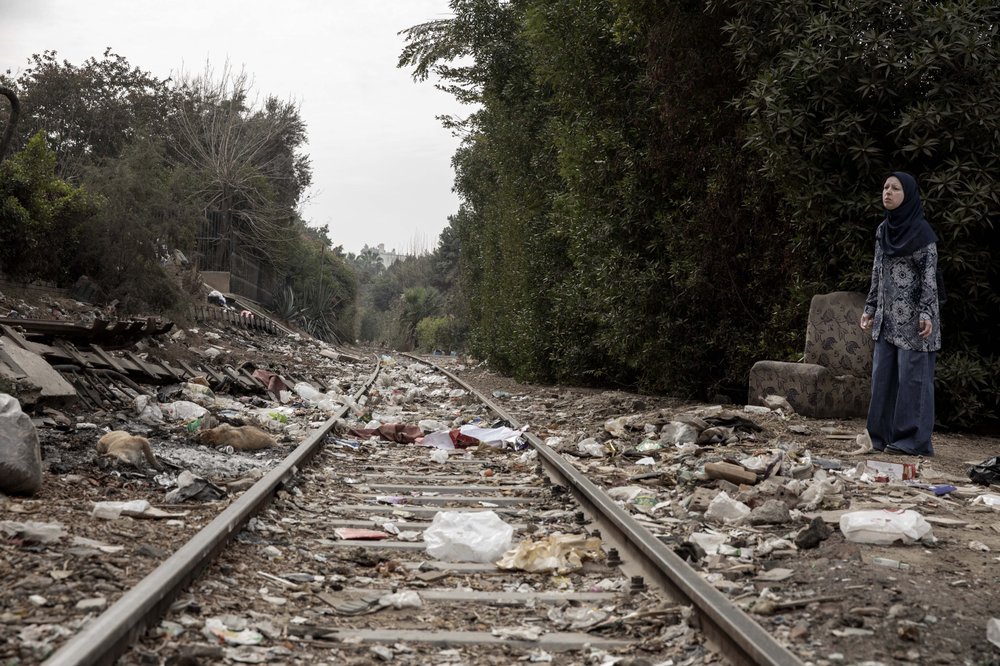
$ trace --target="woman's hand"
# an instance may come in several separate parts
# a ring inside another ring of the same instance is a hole
[[[931,320],[920,320],[919,325],[919,336],[923,339],[928,339],[931,335],[933,330],[933,326]]]
[[[859,324],[862,329],[866,330],[870,330],[872,326],[873,322],[873,316],[864,312],[861,316]]]

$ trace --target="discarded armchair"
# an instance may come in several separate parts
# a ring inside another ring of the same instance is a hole
[[[862,330],[858,322],[865,303],[865,295],[857,292],[835,292],[814,296],[811,302],[806,335],[804,362],[757,361],[751,369],[749,379],[749,404],[762,404],[766,395],[783,395],[798,414],[820,418],[841,418],[866,416],[870,398],[870,383],[874,345],[869,333]]]

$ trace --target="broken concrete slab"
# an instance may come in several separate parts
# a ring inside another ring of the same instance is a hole
[[[38,391],[28,391],[18,397],[26,404],[35,404],[36,402],[61,403],[72,402],[77,396],[77,391],[65,379],[40,356],[19,346],[7,337],[0,337],[0,377],[11,382],[37,387]]]

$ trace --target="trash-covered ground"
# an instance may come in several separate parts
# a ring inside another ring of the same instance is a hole
[[[139,395],[123,382],[115,386],[119,400],[114,410],[86,410],[79,404],[57,407],[38,405],[29,415],[41,446],[42,486],[34,495],[0,495],[0,664],[39,663],[88,619],[102,612],[213,518],[319,426],[343,403],[355,408],[349,396],[374,370],[374,356],[360,363],[344,361],[327,346],[303,337],[252,332],[220,322],[203,325],[188,325],[140,342],[132,352],[220,367],[223,363],[246,364],[276,373],[322,378],[328,390],[321,394],[309,383],[284,387],[273,395],[265,391],[216,394],[200,381],[141,387],[147,395]],[[16,297],[0,295],[0,313],[14,317],[77,321],[105,314],[67,298],[29,293]],[[99,454],[98,442],[116,430],[126,434],[108,453]],[[145,458],[144,443],[156,459]]]
[[[775,399],[775,410],[729,405],[692,404],[624,393],[524,385],[493,375],[480,366],[454,368],[462,378],[494,396],[498,403],[620,499],[650,529],[672,545],[717,588],[729,596],[808,664],[1000,664],[1000,600],[994,592],[1000,585],[1000,486],[974,485],[967,474],[970,467],[1000,454],[1000,439],[948,433],[934,434],[935,458],[920,459],[867,452],[863,420],[817,421],[786,412]],[[436,357],[445,367],[455,361]]]
[[[996,664],[1000,609],[994,600],[1000,547],[1000,488],[972,484],[967,469],[1000,453],[998,439],[946,433],[935,435],[936,458],[921,460],[864,452],[863,421],[817,421],[790,414],[776,401],[774,410],[747,410],[741,405],[701,405],[623,393],[520,385],[460,359],[435,358],[494,398],[617,497],[651,529],[805,661],[814,664]],[[88,618],[101,612],[205,524],[328,416],[369,375],[373,364],[351,362],[314,341],[252,332],[220,323],[185,326],[137,345],[133,351],[169,360],[252,366],[280,374],[311,374],[328,384],[326,393],[307,385],[288,385],[279,395],[213,393],[197,382],[144,388],[150,398],[138,399],[124,388],[120,409],[94,411],[77,407],[37,409],[31,414],[42,446],[43,487],[36,495],[0,497],[0,663],[38,663]],[[0,293],[0,315],[85,321],[104,314],[63,297]],[[161,469],[130,465],[96,451],[100,437],[116,429],[146,440]],[[258,450],[203,442],[199,433],[215,423],[259,427],[275,444]],[[417,663],[429,654],[441,662],[463,663],[463,652],[412,652],[405,646],[350,655],[359,661],[390,658]],[[461,399],[445,386],[402,392],[384,405],[431,399]],[[272,610],[283,586],[310,582],[286,577],[255,590],[262,608]],[[680,633],[682,610],[668,609],[652,630],[635,617],[636,629]],[[283,533],[265,518],[246,534],[272,538]],[[365,577],[356,567],[379,565],[344,561],[343,577]],[[613,663],[614,655],[595,652],[575,663]],[[468,617],[488,627],[491,617],[473,609]],[[219,588],[219,599],[235,607],[240,600]],[[273,660],[295,663],[295,655],[274,653]],[[514,465],[493,471],[501,477],[520,471]],[[224,560],[220,567],[246,568],[237,561]],[[423,460],[413,471],[418,474],[433,466]],[[673,663],[709,657],[699,652]],[[238,622],[218,631],[243,631]]]
[[[277,501],[251,523],[173,608],[159,628],[151,631],[121,663],[186,663],[183,659],[200,658],[212,663],[365,664],[375,663],[480,665],[513,663],[701,665],[719,663],[687,620],[690,611],[650,590],[633,590],[631,580],[606,558],[600,538],[590,535],[566,489],[545,484],[536,471],[537,455],[517,440],[518,432],[489,422],[489,414],[470,395],[424,365],[389,358],[362,418],[350,417],[293,486],[280,491]]]

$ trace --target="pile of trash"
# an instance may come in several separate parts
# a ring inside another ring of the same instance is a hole
[[[933,524],[952,524],[923,507],[938,508],[942,502],[977,502],[1000,506],[1000,496],[931,470],[920,460],[877,460],[864,434],[844,432],[835,426],[812,426],[818,436],[866,444],[864,451],[850,451],[837,458],[814,455],[807,444],[779,437],[763,441],[761,419],[787,420],[792,412],[784,400],[772,399],[772,407],[748,406],[742,413],[714,406],[676,413],[666,410],[607,419],[600,433],[570,441],[563,437],[551,437],[545,442],[606,487],[608,494],[651,530],[674,543],[677,553],[711,572],[736,565],[749,565],[747,571],[757,571],[763,558],[793,557],[800,551],[817,548],[837,529],[846,541],[862,544],[901,545],[934,543]],[[1000,464],[989,460],[970,471],[970,478],[1000,478]],[[729,578],[709,573],[708,578],[722,589],[742,586]],[[787,428],[792,432],[811,434],[808,426],[796,424]],[[884,498],[889,491],[906,499]]]

